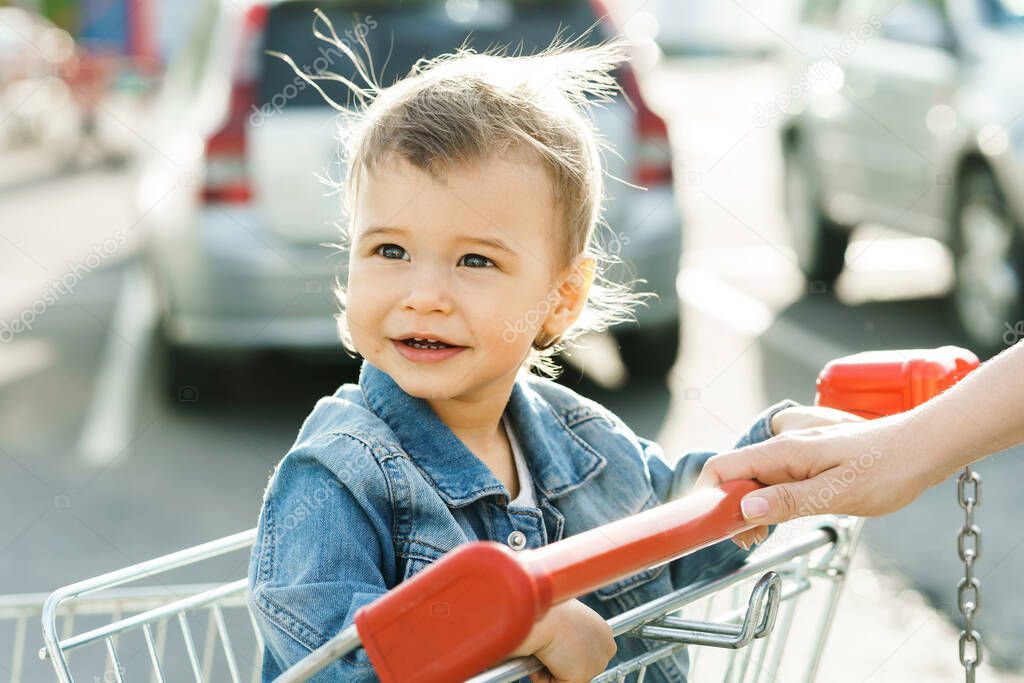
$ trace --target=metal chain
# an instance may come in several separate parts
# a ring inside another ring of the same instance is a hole
[[[974,565],[981,553],[981,531],[979,526],[974,523],[974,511],[980,505],[981,483],[980,475],[967,466],[957,479],[958,503],[965,512],[964,524],[958,533],[957,542],[959,556],[964,565],[964,576],[959,582],[957,587],[958,607],[964,619],[964,626],[959,638],[959,659],[964,669],[967,683],[974,683],[976,667],[981,663],[983,653],[981,636],[974,627],[974,620],[980,608],[981,596],[980,580],[974,576]]]

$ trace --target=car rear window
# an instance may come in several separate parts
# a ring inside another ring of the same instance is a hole
[[[422,0],[398,5],[380,0],[362,0],[357,2],[286,2],[270,7],[263,48],[288,54],[300,68],[309,73],[325,68],[361,84],[350,60],[329,44],[314,37],[312,30],[315,8],[319,6],[332,22],[338,36],[362,56],[355,37],[362,34],[368,45],[378,81],[385,87],[406,75],[417,60],[453,51],[465,42],[478,51],[499,45],[531,54],[547,47],[558,32],[565,38],[577,38],[598,21],[589,0]],[[262,51],[258,100],[260,105],[284,99],[288,107],[328,106],[321,95],[303,82],[285,62]],[[320,81],[320,85],[337,102],[350,102],[349,92],[342,84]],[[603,26],[591,33],[585,42],[592,44],[608,36]],[[318,20],[317,27],[326,34],[326,26]]]

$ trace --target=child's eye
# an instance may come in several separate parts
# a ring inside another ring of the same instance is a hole
[[[404,253],[404,249],[398,245],[392,244],[382,244],[375,248],[374,254],[381,254],[384,258],[393,259],[397,257],[387,255],[387,251],[390,251],[393,255],[396,251]],[[397,256],[398,259],[403,259],[403,256]]]
[[[492,260],[488,258],[478,254],[468,254],[463,257],[464,261],[465,260],[475,259],[474,260],[486,262],[485,264],[478,267],[487,267],[486,263],[487,264],[496,265]]]

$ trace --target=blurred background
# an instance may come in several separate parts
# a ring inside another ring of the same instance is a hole
[[[812,404],[816,374],[829,359],[863,350],[963,345],[986,358],[1024,337],[1024,7],[1020,0],[549,0],[284,1],[265,4],[242,0],[43,0],[0,4],[0,593],[23,597],[0,599],[0,679],[50,680],[46,664],[7,653],[38,648],[38,618],[16,610],[61,585],[254,526],[266,480],[317,399],[356,379],[358,367],[336,340],[332,286],[344,273],[344,255],[334,246],[343,214],[321,179],[341,179],[336,112],[268,48],[289,54],[303,71],[355,75],[348,59],[312,34],[314,7],[322,7],[344,42],[366,41],[384,84],[401,77],[418,58],[453,50],[468,36],[477,50],[500,44],[533,52],[556,35],[626,36],[634,47],[633,61],[616,74],[624,93],[594,115],[614,149],[603,243],[622,261],[611,274],[659,295],[629,323],[584,341],[562,357],[562,382],[606,404],[643,436],[659,440],[672,460],[694,448],[728,449],[762,408],[786,396]],[[818,680],[834,681],[944,681],[958,675],[955,587],[962,571],[955,544],[962,514],[950,481],[898,514],[869,522]],[[987,680],[1024,681],[1024,600],[1014,583],[1024,570],[1024,540],[1014,482],[1024,476],[1024,453],[1016,448],[980,464],[985,493],[976,518],[983,532],[981,629]],[[244,576],[244,558],[235,559],[217,580]]]

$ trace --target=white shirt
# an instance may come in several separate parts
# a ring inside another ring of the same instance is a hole
[[[502,421],[512,449],[519,483],[519,492],[515,499],[510,501],[509,505],[537,507],[530,473],[514,430],[508,422],[507,418],[503,416]]]

